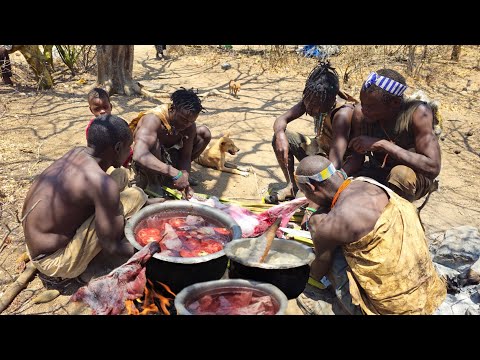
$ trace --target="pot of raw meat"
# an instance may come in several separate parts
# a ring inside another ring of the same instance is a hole
[[[183,289],[176,297],[174,303],[178,315],[284,315],[288,304],[286,296],[278,288],[273,285],[249,280],[237,279],[223,279],[193,284]]]
[[[240,227],[229,215],[218,209],[183,200],[177,200],[146,206],[128,220],[125,227],[125,236],[135,249],[139,250],[152,241],[159,242],[161,251],[153,255],[146,265],[147,277],[153,281],[158,281],[170,287],[173,292],[177,293],[185,287],[195,283],[220,279],[226,271],[228,260],[223,249],[226,244],[232,240],[241,238],[242,234]]]
[[[236,278],[249,279],[272,284],[279,288],[289,299],[297,298],[304,290],[308,280],[310,269],[310,265],[313,261],[315,256],[312,248],[292,240],[275,238],[272,242],[269,252],[264,261],[260,263],[260,259],[254,256],[255,250],[255,243],[259,238],[243,238],[227,244],[224,249],[227,256],[230,260],[229,273],[229,278],[233,279]]]

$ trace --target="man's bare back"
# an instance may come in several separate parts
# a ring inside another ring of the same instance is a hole
[[[335,241],[341,244],[350,243],[358,240],[373,230],[376,223],[388,202],[389,198],[384,190],[378,186],[362,181],[353,181],[341,194],[333,209],[327,214],[322,214],[318,216],[312,216],[311,221],[311,226],[317,229],[319,238],[333,239],[331,234],[335,234]]]
[[[98,190],[103,188],[103,192],[108,189],[119,192],[117,184],[105,172],[88,152],[87,147],[77,147],[67,153],[47,168],[35,181],[27,195],[22,212],[24,215],[37,201],[41,200],[25,219],[24,226],[25,238],[32,259],[41,254],[50,254],[63,247],[70,241],[78,227],[90,216],[95,213],[95,197],[98,197]]]

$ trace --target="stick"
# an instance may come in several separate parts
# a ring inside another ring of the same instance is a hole
[[[253,168],[254,167],[250,166],[251,172],[253,172],[255,178],[255,182],[257,191],[257,193],[260,197],[261,193],[259,189],[258,182],[258,181],[256,173]]]
[[[265,234],[266,242],[266,246],[264,251],[259,261],[260,263],[264,262],[269,252],[272,243],[275,236],[276,231],[278,228],[281,222],[282,218],[278,217],[274,224],[267,230]]]
[[[26,268],[24,272],[11,284],[0,299],[0,313],[2,313],[11,303],[20,292],[22,290],[26,287],[35,274],[37,270],[32,263],[29,263]]]

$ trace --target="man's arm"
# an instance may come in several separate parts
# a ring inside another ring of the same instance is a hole
[[[336,112],[332,120],[332,124],[333,136],[332,142],[329,153],[329,159],[334,165],[336,169],[342,168],[342,163],[348,144],[351,128],[351,122],[353,111],[353,109],[349,107],[344,107]]]
[[[420,105],[413,114],[412,127],[415,138],[415,149],[416,153],[401,148],[397,146],[391,148],[391,155],[397,159],[402,163],[424,174],[429,178],[433,179],[439,175],[441,167],[441,153],[439,144],[433,130],[433,115],[431,109],[424,105]],[[387,148],[392,145],[389,141]]]
[[[278,159],[282,161],[285,166],[288,166],[289,146],[288,141],[285,132],[288,123],[298,118],[303,115],[306,111],[306,110],[302,100],[285,113],[278,117],[275,121],[273,127],[274,133],[276,138],[275,145],[275,152]]]
[[[180,170],[184,170],[189,174],[191,169],[192,155],[193,145],[196,134],[196,125],[195,123],[186,129],[184,135],[187,136],[183,138],[183,146],[179,153],[179,157],[177,166]]]
[[[350,144],[356,151],[370,151],[383,150],[402,164],[407,166],[423,174],[432,180],[440,173],[441,161],[440,148],[436,137],[433,130],[433,115],[430,109],[423,105],[420,105],[413,114],[412,124],[415,140],[415,153],[402,148],[387,140],[363,136],[353,139]]]
[[[328,215],[324,213],[314,213],[309,220],[309,227],[314,245],[315,254],[315,258],[311,265],[310,272],[310,276],[319,282],[328,272],[331,266],[334,250],[338,245],[331,233],[331,229],[327,229],[323,226],[331,227],[327,225],[329,222]]]
[[[274,133],[278,135],[279,132],[285,132],[288,123],[302,116],[306,111],[303,101],[300,101],[286,112],[278,117],[275,121],[273,127]]]
[[[133,160],[145,167],[151,170],[167,176],[173,177],[178,174],[178,169],[166,164],[158,159],[151,151],[156,146],[157,140],[157,132],[160,126],[160,121],[156,115],[152,114],[146,114],[142,120],[142,126],[137,129],[135,133],[135,144],[133,154]]]
[[[120,192],[117,184],[111,177],[105,174],[94,180],[91,190],[95,208],[95,230],[102,248],[110,254],[114,254],[129,256],[133,255],[134,251],[133,247],[124,237],[124,215],[121,210],[120,203]]]
[[[348,174],[346,175],[351,176],[355,173],[360,170],[365,160],[365,155],[354,150],[351,156],[348,157],[343,165],[343,170]],[[351,121],[351,134],[350,139],[353,139],[361,135],[361,127],[363,116],[361,109],[361,105],[357,104],[354,109]],[[347,147],[351,147],[350,142]]]

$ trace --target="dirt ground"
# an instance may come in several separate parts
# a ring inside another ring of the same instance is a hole
[[[314,65],[314,60],[302,58],[292,54],[283,62],[260,53],[253,48],[235,47],[233,51],[225,52],[205,47],[183,49],[179,47],[172,49],[169,60],[156,60],[154,45],[135,46],[134,78],[152,92],[166,96],[181,86],[198,89],[207,112],[200,115],[196,123],[208,125],[215,139],[228,130],[241,152],[230,160],[242,165],[251,165],[255,172],[246,178],[193,165],[194,174],[201,182],[194,191],[228,198],[261,200],[271,183],[284,184],[283,176],[278,166],[271,146],[272,128],[274,119],[300,100],[306,77]],[[13,65],[15,88],[0,84],[0,199],[1,210],[0,249],[0,297],[19,274],[17,259],[25,250],[23,233],[15,214],[20,214],[25,195],[33,179],[49,165],[73,146],[85,145],[85,126],[91,117],[85,96],[95,83],[96,75],[87,73],[72,77],[58,64],[59,71],[54,74],[55,87],[47,91],[37,91],[21,54],[17,52],[11,55]],[[477,182],[480,169],[480,108],[478,98],[480,87],[480,47],[464,46],[460,63],[455,63],[439,56],[424,66],[416,77],[407,77],[407,95],[421,89],[431,98],[440,102],[443,119],[443,131],[440,143],[442,151],[442,168],[440,176],[440,190],[433,193],[421,215],[428,237],[462,224],[480,227],[480,187]],[[21,293],[2,314],[72,314],[71,306],[67,304],[69,294],[62,295],[50,303],[35,305],[31,300],[45,289],[37,275]],[[406,74],[406,61],[386,62],[377,55],[357,69],[343,87],[357,98],[362,81],[371,71],[387,66]],[[114,113],[130,121],[138,112],[161,103],[140,96],[130,97],[114,95],[111,99]],[[304,116],[289,125],[290,129],[313,135],[313,125],[310,117]],[[228,82],[232,78],[242,83],[238,98],[228,95]],[[348,58],[339,56],[330,59],[341,75],[348,65]],[[225,62],[232,64],[230,70],[222,70],[221,65]],[[204,97],[210,90],[216,90],[212,96]],[[9,229],[14,229],[6,238]]]

